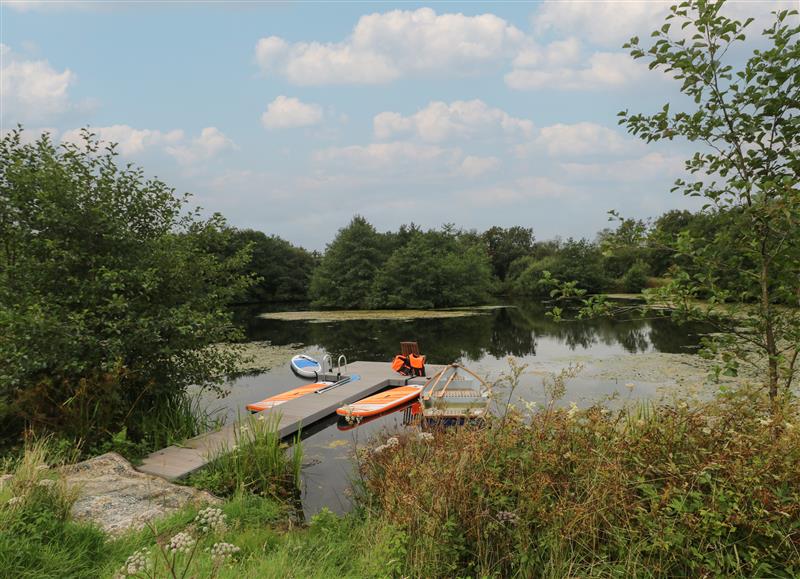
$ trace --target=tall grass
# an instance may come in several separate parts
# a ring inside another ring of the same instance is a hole
[[[214,459],[201,471],[190,478],[191,484],[204,488],[220,496],[231,496],[238,492],[274,497],[280,499],[296,499],[300,490],[303,450],[298,435],[289,453],[289,446],[282,442],[278,430],[280,419],[279,414],[259,415],[239,420],[235,429],[235,441],[232,447],[222,449]]]
[[[615,411],[598,404],[585,410],[554,407],[522,412],[513,409],[486,428],[464,428],[435,432],[433,437],[402,436],[361,461],[363,501],[375,516],[391,524],[407,538],[402,574],[417,577],[485,576],[520,577],[607,576],[798,576],[800,572],[800,423],[796,408],[787,407],[779,419],[770,414],[769,402],[757,392],[720,395],[708,403],[641,403]]]

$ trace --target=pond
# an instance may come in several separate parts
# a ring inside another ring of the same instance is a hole
[[[635,396],[650,396],[671,377],[671,358],[661,359],[660,354],[690,354],[698,348],[703,328],[696,326],[678,326],[666,317],[636,318],[621,320],[584,320],[557,323],[548,318],[544,306],[534,303],[514,303],[496,307],[479,309],[467,316],[432,319],[402,319],[326,321],[265,319],[258,316],[267,308],[249,308],[239,312],[250,340],[269,341],[274,345],[301,344],[303,351],[315,357],[330,353],[335,361],[341,353],[349,360],[389,361],[398,353],[400,341],[416,341],[430,363],[440,364],[459,361],[480,374],[495,378],[508,368],[509,355],[529,366],[514,397],[537,402],[543,401],[542,378],[573,363],[581,363],[585,369],[568,384],[565,400],[584,405],[600,398],[631,397],[631,382],[635,382]],[[325,506],[336,512],[345,512],[349,507],[347,487],[355,474],[351,458],[354,448],[365,444],[381,430],[395,430],[402,427],[404,413],[400,411],[352,429],[337,422],[334,416],[304,431],[304,508],[308,516]],[[239,377],[230,383],[231,394],[221,402],[230,420],[243,411],[245,405],[303,384],[286,365],[264,373]]]

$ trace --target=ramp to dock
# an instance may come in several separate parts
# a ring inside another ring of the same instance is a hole
[[[284,438],[332,414],[341,406],[354,402],[386,388],[411,384],[423,384],[427,378],[408,378],[393,372],[389,363],[359,361],[348,365],[347,372],[343,376],[358,375],[360,379],[337,387],[321,394],[311,394],[285,403],[275,408],[261,413],[267,415],[272,413],[280,415],[278,428],[280,437]],[[142,472],[159,476],[169,480],[182,478],[203,467],[220,453],[230,449],[235,443],[236,422],[223,427],[219,430],[203,434],[188,440],[179,446],[173,445],[148,455],[137,469]],[[442,368],[441,366],[426,366],[428,376],[432,376]],[[321,380],[336,380],[336,375],[319,376]]]

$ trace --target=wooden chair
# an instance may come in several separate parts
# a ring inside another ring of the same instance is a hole
[[[409,354],[420,355],[418,344],[417,342],[401,342],[401,355],[408,356]]]

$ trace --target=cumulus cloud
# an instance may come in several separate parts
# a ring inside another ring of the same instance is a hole
[[[676,176],[684,172],[684,157],[654,152],[638,158],[602,163],[583,163],[573,162],[560,164],[565,174],[577,180],[628,182],[644,181],[666,176]]]
[[[309,42],[288,43],[283,39],[275,36],[259,39],[255,52],[256,61],[265,73],[284,75],[291,83],[303,85],[341,84],[347,83],[366,84],[385,83],[407,75],[429,73],[457,75],[472,73],[488,63],[498,62],[515,54],[524,41],[525,33],[492,13],[473,16],[452,13],[438,14],[428,7],[412,11],[398,10],[361,16],[350,36],[342,41],[329,43]]]
[[[113,125],[104,127],[90,127],[89,130],[103,143],[117,143],[119,153],[127,156],[139,154],[149,150],[156,150],[164,152],[176,159],[180,164],[189,165],[208,160],[227,150],[236,149],[235,143],[215,127],[205,127],[197,138],[187,139],[183,130],[162,131],[151,129],[138,129],[125,125]],[[61,137],[61,142],[78,144],[82,143],[82,128],[65,131]]]
[[[332,147],[316,152],[313,159],[318,163],[352,169],[370,170],[375,169],[398,169],[409,164],[432,163],[443,163],[450,166],[461,157],[460,151],[431,145],[418,144],[409,142],[393,142],[391,143],[374,143],[367,145],[354,145],[342,147]]]
[[[171,155],[181,164],[188,165],[208,160],[227,150],[236,149],[237,147],[234,142],[218,129],[215,127],[207,127],[201,130],[200,136],[191,140],[185,144],[177,146],[167,147],[166,152]]]
[[[486,157],[470,156],[464,158],[460,165],[458,173],[469,178],[474,178],[495,170],[501,165],[500,159],[494,156]]]
[[[588,2],[584,0],[544,0],[532,17],[533,29],[537,36],[552,32],[559,34],[573,34],[601,46],[618,48],[634,36],[645,38],[662,25],[673,1],[649,1],[607,0],[600,2]],[[743,20],[749,17],[754,17],[756,21],[750,27],[751,32],[759,32],[771,19],[770,11],[797,8],[797,0],[772,0],[768,2],[751,1],[727,2],[721,12],[727,16]],[[679,27],[675,26],[674,33],[681,34]]]
[[[509,182],[499,183],[490,187],[470,189],[465,192],[465,196],[470,199],[473,203],[481,205],[493,205],[499,203],[512,203],[535,199],[554,199],[574,194],[576,190],[569,186],[555,181],[550,178],[542,176],[524,176]]]
[[[183,131],[179,130],[170,131],[165,133],[157,130],[143,129],[136,129],[127,125],[112,125],[112,126],[92,128],[89,130],[96,135],[99,140],[110,143],[117,143],[119,152],[124,155],[131,155],[140,153],[149,147],[180,142],[184,137]],[[82,142],[82,129],[75,129],[65,132],[62,136],[62,141],[77,144]]]
[[[623,53],[595,52],[582,61],[579,57],[567,57],[547,48],[542,50],[528,48],[515,58],[515,68],[505,76],[505,82],[511,88],[518,90],[558,89],[563,90],[592,90],[622,87],[641,78],[647,68]]]
[[[482,101],[477,99],[469,101],[456,101],[449,103],[438,101],[430,102],[428,106],[409,116],[404,116],[395,112],[384,112],[375,116],[373,120],[374,133],[378,139],[388,139],[398,135],[410,133],[428,142],[439,142],[451,139],[473,138],[477,136],[489,136],[502,135],[529,137],[533,130],[533,123],[529,120],[513,117],[501,109],[490,107]]]
[[[641,149],[642,145],[639,141],[625,136],[614,130],[595,123],[586,122],[571,124],[563,124],[559,123],[541,128],[536,137],[530,145],[523,145],[522,154],[528,152],[531,146],[538,148],[544,148],[550,156],[569,157],[591,155],[612,155],[628,153]]]
[[[72,106],[68,92],[77,79],[76,75],[68,69],[60,70],[55,69],[45,60],[30,60],[14,53],[9,46],[0,43],[0,54],[2,58],[0,93],[3,105],[4,124],[34,122],[52,118],[69,110]]]
[[[281,95],[276,98],[268,105],[267,110],[261,115],[261,121],[264,127],[268,129],[272,129],[291,128],[309,126],[319,123],[323,117],[323,111],[319,105],[303,103],[299,99],[292,97],[288,97]]]

